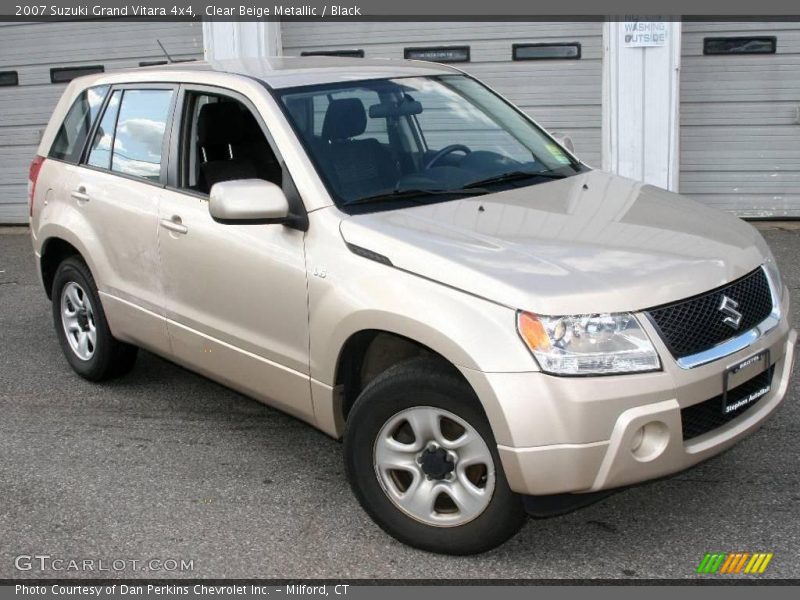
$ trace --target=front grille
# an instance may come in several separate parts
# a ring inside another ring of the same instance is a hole
[[[675,358],[689,356],[709,349],[735,336],[752,328],[767,318],[772,310],[772,298],[766,275],[762,267],[734,282],[692,298],[650,309],[646,313],[659,332],[666,345]],[[727,296],[738,303],[738,311],[743,314],[739,327],[735,329],[723,322],[725,315],[719,310],[723,295]]]
[[[722,394],[705,401],[682,409],[681,414],[683,437],[684,441],[700,436],[732,421],[760,403],[761,399],[736,409],[727,414],[722,412]],[[767,386],[771,385],[774,367],[771,367],[753,378],[728,391],[727,404],[730,406]]]

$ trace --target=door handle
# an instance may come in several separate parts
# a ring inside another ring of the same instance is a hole
[[[186,234],[188,231],[188,227],[182,224],[182,221],[180,217],[175,215],[170,219],[160,219],[160,225],[164,228],[170,231],[181,234]]]
[[[71,192],[71,197],[81,202],[88,202],[90,199],[89,195],[86,193],[86,189],[84,186],[80,186]]]

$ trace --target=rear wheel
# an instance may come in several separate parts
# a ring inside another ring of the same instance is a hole
[[[92,275],[85,263],[76,257],[69,257],[61,263],[55,273],[52,292],[52,305],[55,328],[65,356],[72,368],[81,376],[92,381],[100,381],[124,374],[132,368],[137,354],[137,348],[113,338],[108,326]]]
[[[526,520],[521,498],[510,490],[502,470],[490,426],[473,391],[451,368],[426,359],[413,359],[388,370],[371,382],[358,398],[348,417],[344,443],[345,463],[350,483],[363,507],[386,532],[405,543],[429,551],[453,554],[471,554],[488,550],[502,543],[515,534]]]

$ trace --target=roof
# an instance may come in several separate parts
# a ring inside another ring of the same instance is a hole
[[[277,89],[290,87],[351,81],[361,79],[376,79],[393,77],[420,76],[460,72],[446,65],[421,61],[390,59],[369,59],[323,56],[310,56],[308,57],[278,57],[246,58],[190,62],[180,62],[131,70],[136,73],[146,72],[151,73],[162,71],[173,72],[218,72],[246,76],[260,80]]]

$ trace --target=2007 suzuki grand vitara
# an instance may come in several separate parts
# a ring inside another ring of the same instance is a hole
[[[41,277],[52,304],[57,335],[72,369],[89,380],[109,379],[131,369],[139,346],[296,416],[344,442],[346,473],[361,504],[384,530],[406,543],[437,552],[474,553],[501,544],[522,526],[529,497],[605,490],[677,472],[719,453],[753,431],[777,408],[787,390],[797,338],[788,321],[789,299],[770,250],[752,226],[732,216],[654,187],[588,168],[520,110],[471,77],[447,66],[418,62],[323,58],[282,58],[182,64],[89,76],[72,81],[58,104],[30,169],[31,232]]]

